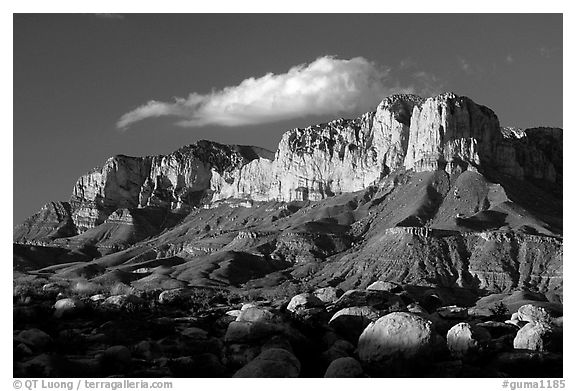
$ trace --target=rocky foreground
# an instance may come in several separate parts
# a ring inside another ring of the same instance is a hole
[[[120,375],[130,377],[546,377],[562,377],[562,305],[558,296],[519,291],[508,294],[492,294],[476,300],[452,289],[428,288],[377,281],[367,288],[344,291],[330,287],[320,288],[310,293],[300,293],[289,299],[267,299],[257,296],[245,303],[240,295],[230,292],[187,288],[144,293],[136,291],[117,295],[103,294],[87,295],[89,284],[67,288],[54,284],[45,284],[41,294],[22,289],[14,295],[14,377],[103,377]],[[453,304],[477,300],[468,306]]]

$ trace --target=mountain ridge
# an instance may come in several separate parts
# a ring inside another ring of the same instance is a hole
[[[119,155],[108,159],[104,165],[78,178],[69,202],[51,203],[14,229],[15,263],[19,269],[53,275],[94,278],[151,259],[168,262],[160,275],[151,268],[144,277],[134,273],[135,282],[154,276],[175,284],[256,284],[264,278],[286,281],[308,279],[321,284],[340,284],[346,288],[363,286],[378,277],[399,282],[447,284],[471,289],[508,290],[524,286],[543,291],[562,291],[562,129],[553,128],[501,128],[495,112],[464,97],[446,93],[426,99],[413,95],[394,95],[386,98],[372,111],[353,119],[341,119],[285,132],[275,152],[252,146],[228,145],[202,140],[165,155],[138,157]],[[539,247],[547,259],[533,259],[518,249]],[[506,245],[490,248],[485,232]],[[362,270],[374,270],[375,276],[362,276]],[[542,269],[540,275],[532,276],[533,266]],[[46,259],[39,265],[38,254],[46,253]],[[493,257],[503,257],[505,261],[493,263]],[[382,250],[395,257],[381,257]],[[393,243],[404,244],[396,252]],[[233,277],[242,270],[243,278]],[[75,257],[83,262],[69,262]],[[446,270],[438,275],[436,268]]]

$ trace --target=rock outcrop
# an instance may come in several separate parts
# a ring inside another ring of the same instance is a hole
[[[38,212],[24,221],[23,223],[15,227],[13,237],[14,242],[19,243],[42,242],[46,243],[56,238],[71,236],[77,233],[76,228],[72,219],[72,214],[70,204],[66,202],[49,202]]]
[[[75,235],[102,224],[116,209],[157,208],[187,215],[192,208],[215,201],[236,198],[258,201],[291,201],[320,200],[337,194],[358,191],[375,184],[392,171],[403,168],[417,172],[443,170],[452,175],[468,170],[506,175],[521,180],[529,179],[560,191],[562,182],[562,129],[541,128],[529,129],[500,128],[498,119],[492,110],[450,92],[425,99],[412,95],[393,95],[383,100],[376,110],[351,120],[341,119],[300,129],[294,129],[284,133],[275,154],[262,148],[220,144],[203,140],[165,156],[131,157],[120,155],[108,159],[104,165],[80,177],[74,187],[70,203],[52,203],[16,229],[15,240],[20,242]]]
[[[211,182],[214,175],[226,182],[232,182],[237,169],[252,160],[262,157],[270,158],[272,153],[262,148],[220,144],[207,141],[200,141],[193,145],[184,147],[169,155],[150,156],[141,158],[120,155],[108,159],[103,167],[95,169],[79,178],[74,188],[71,200],[72,210],[72,217],[77,228],[81,232],[103,223],[110,214],[119,208],[135,208],[156,207],[186,214],[194,207],[199,206],[204,198],[210,199]]]
[[[336,194],[361,190],[396,169],[405,168],[418,172],[444,170],[451,174],[458,174],[466,170],[479,171],[494,170],[521,180],[537,179],[557,187],[561,186],[562,172],[561,156],[562,148],[562,133],[561,129],[543,128],[511,131],[507,128],[501,129],[496,114],[488,108],[475,103],[470,99],[449,92],[425,100],[413,95],[394,95],[385,99],[374,112],[367,113],[353,120],[342,119],[301,129],[295,129],[285,133],[279,144],[274,161],[256,160],[239,169],[236,179],[228,186],[221,184],[213,197],[219,199],[232,196],[242,198],[248,194],[258,200],[319,200]]]

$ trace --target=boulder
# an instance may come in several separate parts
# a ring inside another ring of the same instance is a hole
[[[48,334],[41,330],[36,328],[31,328],[20,332],[17,337],[17,340],[23,343],[31,349],[36,352],[44,350],[47,347],[52,343],[52,338]]]
[[[545,352],[555,352],[561,349],[562,343],[562,335],[552,326],[546,323],[542,323],[529,323],[525,325],[518,331],[514,340],[514,348]]]
[[[376,281],[369,285],[366,289],[367,290],[385,291],[387,292],[394,293],[398,293],[402,291],[402,287],[398,284],[393,282],[383,281]]]
[[[380,318],[365,329],[360,336],[358,344],[358,354],[361,361],[367,364],[380,364],[392,359],[412,360],[417,361],[428,359],[435,350],[440,340],[433,327],[432,322],[416,314],[400,312],[394,312]]]
[[[520,307],[517,312],[517,316],[518,320],[527,322],[536,323],[540,323],[551,324],[553,318],[550,312],[545,308],[532,304],[527,304]]]
[[[324,303],[333,303],[337,301],[339,297],[343,294],[343,290],[339,288],[331,287],[326,287],[322,288],[314,290],[314,295]]]
[[[275,378],[298,377],[301,368],[299,360],[293,354],[286,350],[275,348],[265,350],[261,353],[253,360],[237,371],[233,376],[236,378]]]
[[[436,311],[442,318],[449,319],[457,319],[462,320],[468,318],[468,309],[464,307],[460,307],[455,305],[447,306],[437,308]]]
[[[190,293],[189,289],[183,288],[175,288],[177,289],[172,289],[161,292],[158,298],[158,303],[166,305],[172,305],[181,304],[190,298]]]
[[[488,351],[490,347],[491,337],[490,333],[484,328],[471,325],[468,323],[463,322],[452,327],[447,334],[447,345],[453,357],[457,359],[470,360],[476,359]]]
[[[350,341],[357,343],[359,336],[370,323],[376,320],[381,316],[380,312],[375,310],[370,307],[365,306],[363,307],[349,307],[341,309],[333,315],[329,322],[329,326],[333,328],[336,332]]]
[[[241,310],[239,315],[237,316],[236,321],[246,321],[251,322],[266,321],[270,321],[274,319],[274,314],[267,309],[261,308],[255,306]]]
[[[287,310],[293,313],[296,313],[300,311],[305,309],[323,307],[325,303],[314,295],[309,293],[303,293],[295,296],[291,299],[287,307]]]
[[[243,303],[241,308],[240,311],[244,311],[250,308],[254,308],[259,306],[257,304],[252,302],[247,302],[249,303]]]
[[[326,371],[324,377],[327,378],[356,378],[363,377],[364,373],[363,369],[360,363],[355,359],[351,357],[343,357],[335,360],[331,362]]]
[[[103,294],[98,294],[91,296],[90,299],[93,302],[102,302],[106,300],[106,296]]]
[[[58,318],[66,316],[72,316],[76,315],[81,312],[85,309],[85,305],[80,299],[74,298],[64,298],[57,301],[54,305],[55,311],[54,316]]]

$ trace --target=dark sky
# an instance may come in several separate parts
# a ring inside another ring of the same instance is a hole
[[[490,107],[498,114],[501,124],[525,127],[544,125],[562,127],[562,16],[558,14],[536,15],[381,14],[287,15],[245,14],[123,15],[53,14],[37,15],[16,14],[14,20],[14,224],[20,222],[50,200],[68,200],[77,177],[116,154],[135,155],[167,154],[183,145],[205,138],[220,142],[258,145],[274,150],[284,130],[334,119],[329,115],[310,116],[260,125],[226,127],[214,125],[186,128],[175,125],[175,119],[167,117],[141,120],[125,131],[117,130],[116,123],[122,115],[151,100],[169,101],[174,97],[184,97],[193,92],[204,94],[237,84],[250,77],[260,77],[270,72],[281,75],[297,64],[309,63],[322,56],[331,55],[343,59],[361,57],[390,69],[391,82],[404,86],[410,85],[429,92],[453,91]]]

